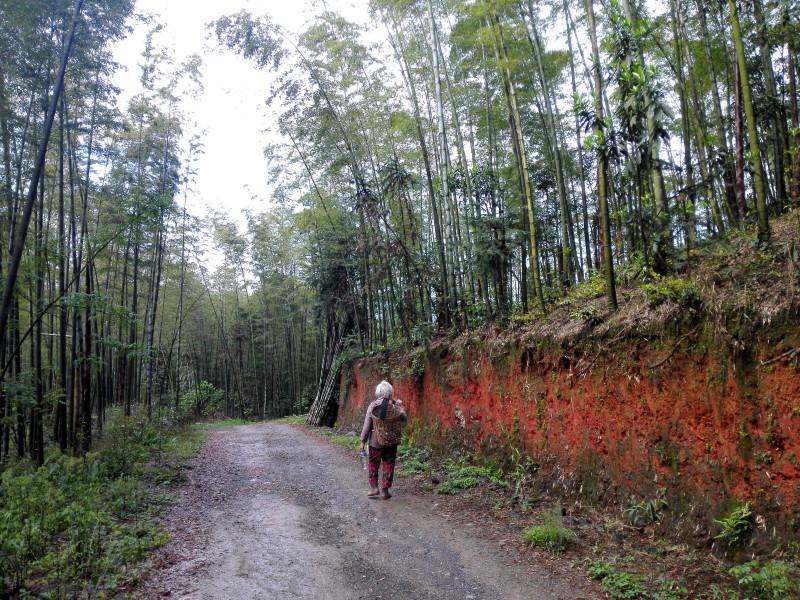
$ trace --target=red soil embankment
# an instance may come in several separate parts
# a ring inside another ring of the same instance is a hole
[[[338,423],[358,429],[377,382],[386,376],[408,407],[412,427],[431,440],[457,440],[476,449],[506,451],[513,446],[521,447],[571,492],[599,500],[627,502],[629,493],[641,498],[653,497],[663,487],[675,516],[692,517],[707,524],[728,510],[732,501],[751,501],[756,511],[768,515],[767,526],[775,525],[786,534],[795,534],[800,514],[800,377],[795,360],[781,359],[765,365],[760,362],[778,354],[775,348],[764,344],[750,355],[749,365],[707,349],[677,350],[679,341],[655,351],[647,340],[618,342],[594,355],[540,343],[532,347],[517,341],[501,348],[476,341],[441,345],[422,355],[363,359],[343,371]]]

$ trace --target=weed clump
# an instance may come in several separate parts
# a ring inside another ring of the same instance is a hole
[[[663,511],[668,508],[668,503],[663,497],[663,492],[660,492],[659,496],[637,502],[633,502],[630,507],[624,511],[631,525],[638,527],[643,527],[661,521],[663,515]]]
[[[569,542],[575,539],[575,535],[573,531],[565,526],[561,512],[560,507],[557,507],[552,510],[547,512],[543,515],[543,524],[530,527],[524,530],[522,536],[524,540],[533,545],[539,546],[543,547],[553,554],[561,554],[565,549]]]
[[[604,562],[599,562],[592,565],[589,569],[589,573],[590,577],[600,582],[605,592],[615,600],[628,600],[641,598],[645,597],[646,592],[635,576],[629,573],[623,571],[619,571],[614,565]]]
[[[446,477],[437,490],[438,494],[455,494],[459,491],[473,488],[478,486],[484,481],[491,481],[498,485],[505,485],[505,483],[500,477],[500,472],[495,468],[485,466],[467,465],[462,462],[448,461],[445,464]]]

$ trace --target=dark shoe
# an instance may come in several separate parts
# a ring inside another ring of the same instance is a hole
[[[392,496],[387,488],[381,491],[381,497],[383,500],[387,500],[391,498]]]

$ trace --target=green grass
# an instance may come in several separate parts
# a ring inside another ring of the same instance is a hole
[[[186,460],[195,456],[206,441],[206,437],[201,431],[183,431],[168,437],[164,448],[165,452],[172,455],[173,459]]]
[[[342,435],[338,434],[332,429],[324,427],[314,429],[316,432],[325,437],[334,444],[344,447],[355,452],[358,450],[360,443],[359,437],[355,435]]]
[[[337,435],[332,435],[328,437],[333,443],[354,451],[357,451],[360,445],[360,440],[357,436]]]
[[[189,469],[188,459],[195,456],[205,441],[206,437],[202,430],[191,429],[164,435],[164,440],[162,444],[154,453],[154,457],[145,467],[144,475],[146,480],[161,485],[171,485],[185,482],[187,479],[185,471]]]
[[[71,597],[91,587],[108,593],[136,577],[135,565],[167,540],[167,534],[153,519],[170,501],[168,484],[183,480],[188,460],[202,445],[205,435],[198,431],[162,429],[142,418],[115,414],[110,417],[103,437],[98,440],[94,451],[80,458],[63,455],[56,449],[48,452],[43,466],[36,468],[28,463],[11,464],[0,476],[0,596],[29,597],[29,590],[46,590],[46,597]]]
[[[241,419],[229,418],[227,419],[218,421],[194,423],[191,429],[202,431],[213,429],[217,429],[251,424],[254,422]]]
[[[564,551],[569,542],[575,539],[575,535],[573,531],[564,526],[563,519],[560,508],[558,507],[543,514],[543,524],[526,528],[522,534],[522,538],[530,544],[543,547],[553,554],[559,554]]]
[[[464,477],[456,478],[444,480],[436,491],[439,494],[454,495],[461,491],[477,487],[480,483],[480,479],[473,476],[468,476]]]
[[[306,424],[308,415],[306,413],[301,415],[291,415],[280,418],[275,420],[275,422],[289,424],[295,424],[304,425]]]

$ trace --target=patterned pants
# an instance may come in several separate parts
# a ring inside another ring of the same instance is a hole
[[[393,479],[394,470],[398,445],[386,446],[388,447],[379,448],[369,447],[369,452],[368,473],[369,483],[372,488],[378,488],[378,473],[379,467],[382,462],[382,489],[387,490],[391,487]]]

